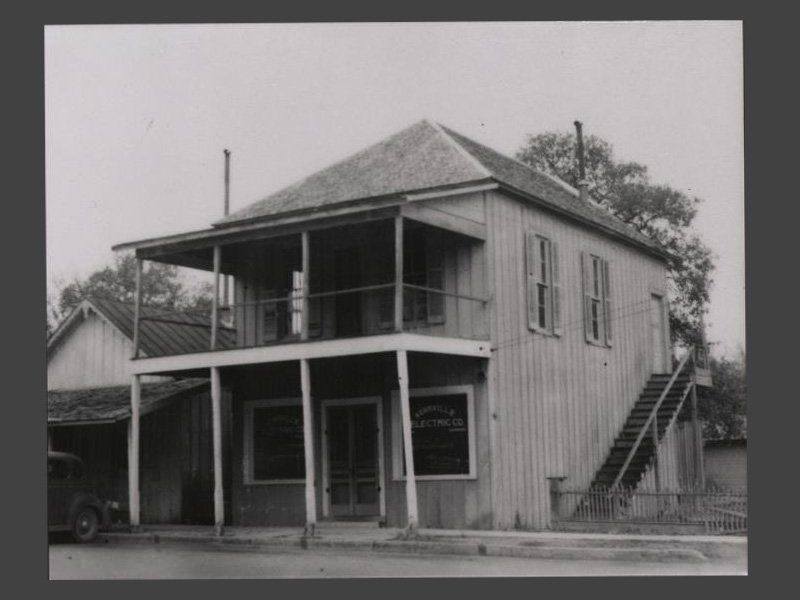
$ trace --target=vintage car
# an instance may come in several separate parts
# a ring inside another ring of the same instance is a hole
[[[95,539],[99,531],[110,526],[110,512],[115,503],[98,498],[92,491],[91,486],[87,478],[82,460],[73,454],[49,451],[48,456],[48,531],[70,531],[76,542],[89,542]]]

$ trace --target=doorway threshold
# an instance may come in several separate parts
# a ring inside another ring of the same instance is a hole
[[[380,528],[385,527],[385,519],[379,516],[369,517],[334,517],[323,519],[318,522],[318,527],[324,527],[361,528]]]

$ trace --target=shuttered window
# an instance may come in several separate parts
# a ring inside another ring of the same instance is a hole
[[[444,264],[442,247],[437,241],[428,237],[427,252],[427,258],[426,273],[427,287],[442,290],[444,289]],[[427,317],[428,323],[433,324],[444,323],[445,319],[444,310],[444,296],[441,294],[429,292],[427,300]]]
[[[609,262],[601,257],[588,253],[582,253],[582,268],[585,335],[587,342],[597,345],[611,346],[613,316],[612,307],[610,273]]]
[[[561,333],[561,295],[559,277],[558,252],[557,244],[550,239],[534,232],[527,232],[526,237],[526,257],[528,325],[531,330],[558,335]]]
[[[444,258],[441,240],[425,233],[422,229],[409,231],[405,240],[404,257],[404,282],[425,288],[444,290]],[[443,294],[419,289],[405,288],[404,293],[403,317],[405,322],[417,325],[426,324],[440,324],[445,322],[445,304]]]
[[[372,262],[374,269],[371,284],[378,285],[394,282],[395,269],[394,258],[394,243],[383,243],[376,247]],[[394,328],[394,310],[395,288],[386,288],[377,291],[375,297],[377,302],[378,320],[378,328],[385,330]]]

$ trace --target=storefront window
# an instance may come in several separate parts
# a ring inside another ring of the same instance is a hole
[[[246,468],[245,475],[247,483],[303,482],[305,475],[303,422],[302,406],[297,401],[278,401],[256,401],[247,404],[245,418],[245,452]]]
[[[412,440],[415,474],[418,479],[452,479],[475,478],[474,420],[472,386],[451,386],[451,387],[410,390],[410,401]],[[396,398],[395,423],[395,479],[405,477],[405,463],[402,445],[402,425],[399,407],[399,398]]]

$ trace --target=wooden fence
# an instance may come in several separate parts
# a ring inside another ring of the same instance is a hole
[[[586,490],[557,489],[552,491],[553,515],[555,522],[573,522],[688,525],[703,526],[707,533],[718,534],[745,533],[747,529],[747,492],[713,489],[700,490],[692,489],[654,491],[646,489],[619,487],[613,490],[606,488],[593,488]]]

